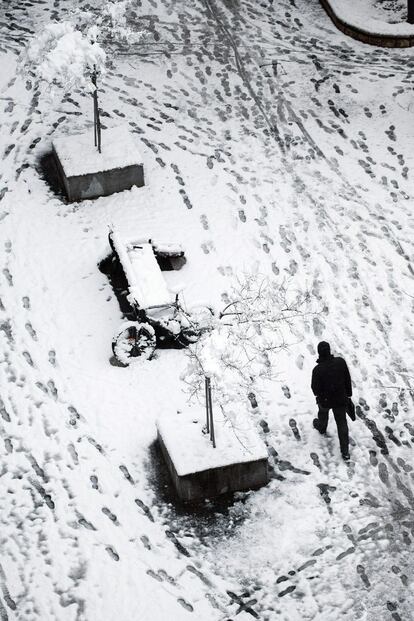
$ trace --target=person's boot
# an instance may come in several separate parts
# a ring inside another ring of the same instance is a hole
[[[342,455],[342,457],[345,462],[349,462],[350,460],[350,456],[349,452],[343,452]]]
[[[321,430],[320,426],[320,422],[318,418],[314,418],[316,419],[313,419],[313,427],[322,435],[323,435],[327,432]]]

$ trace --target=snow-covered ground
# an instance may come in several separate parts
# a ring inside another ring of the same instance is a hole
[[[118,621],[261,619],[336,621],[405,621],[412,618],[414,509],[413,478],[413,301],[414,297],[412,179],[414,127],[412,83],[414,68],[411,52],[371,48],[338,34],[317,1],[289,0],[257,4],[251,0],[141,0],[139,11],[156,39],[115,59],[100,98],[107,127],[126,124],[134,131],[144,160],[147,187],[70,206],[55,196],[37,172],[37,162],[50,148],[54,131],[74,133],[91,122],[92,101],[76,93],[50,105],[16,69],[17,54],[31,35],[51,19],[63,18],[73,2],[8,0],[0,5],[1,118],[0,219],[1,242],[0,367],[1,373],[0,620]],[[124,236],[183,244],[188,262],[180,272],[164,273],[173,290],[182,283],[186,302],[225,304],[235,276],[244,272],[291,279],[293,286],[308,286],[322,314],[304,323],[300,342],[280,356],[278,379],[260,399],[252,417],[268,448],[273,477],[265,489],[237,497],[232,504],[208,503],[201,512],[173,507],[167,475],[154,445],[157,416],[186,406],[181,376],[187,364],[184,351],[159,351],[156,359],[124,369],[109,365],[111,339],[122,320],[118,304],[97,264],[109,251],[107,232],[111,224]],[[342,463],[332,420],[327,440],[311,429],[315,406],[309,385],[318,341],[324,338],[347,359],[354,382],[358,418],[351,428],[351,464]]]

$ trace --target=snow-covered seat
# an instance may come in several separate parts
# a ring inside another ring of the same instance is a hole
[[[114,248],[122,265],[129,287],[129,292],[128,299],[131,304],[136,304],[142,309],[147,309],[157,307],[170,305],[173,301],[172,295],[169,291],[156,258],[152,244],[148,241],[142,242],[125,242],[118,233],[112,232],[111,239]]]

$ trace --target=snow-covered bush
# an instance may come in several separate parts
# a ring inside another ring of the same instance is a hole
[[[247,397],[252,392],[257,394],[263,381],[274,379],[277,373],[277,353],[288,348],[300,340],[299,333],[307,315],[315,315],[308,291],[293,291],[286,282],[274,280],[256,275],[248,275],[237,281],[232,289],[230,296],[231,301],[222,311],[217,318],[213,329],[203,334],[198,342],[188,348],[189,363],[182,378],[187,385],[190,397],[203,398],[205,376],[210,376],[215,403],[226,413],[234,409],[235,404],[240,405],[248,403]]]

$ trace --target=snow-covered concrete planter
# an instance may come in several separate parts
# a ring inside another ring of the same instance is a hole
[[[390,21],[391,11],[385,11],[382,4],[371,0],[361,0],[357,3],[353,0],[320,0],[322,5],[338,29],[347,35],[359,41],[376,46],[401,48],[414,46],[414,25],[405,22],[402,16],[395,12],[396,22]]]
[[[100,154],[94,145],[91,132],[75,135],[60,135],[53,140],[53,151],[66,193],[69,201],[77,201],[110,195],[114,193],[129,189],[135,185],[139,187],[144,186],[144,173],[142,159],[129,131],[124,126],[105,130],[102,149]]]
[[[205,414],[200,410],[180,412],[175,415],[164,416],[157,421],[158,440],[173,481],[178,497],[184,501],[197,501],[231,492],[258,489],[268,483],[268,459],[266,447],[247,418],[231,423],[226,419],[215,417],[215,426],[216,448],[214,448],[207,434],[203,433]]]

